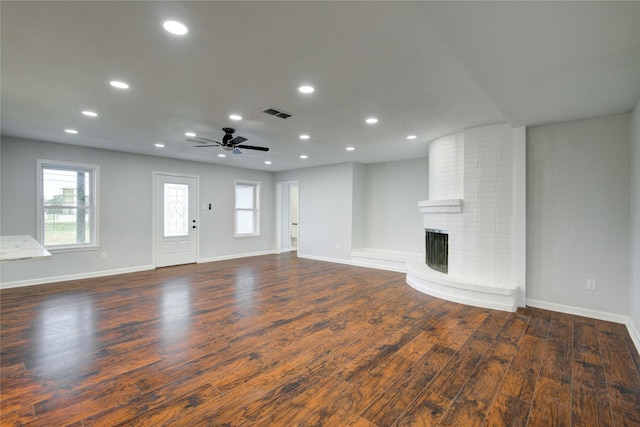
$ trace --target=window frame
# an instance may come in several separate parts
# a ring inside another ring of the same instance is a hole
[[[97,250],[99,247],[99,194],[98,190],[99,186],[99,165],[55,160],[37,159],[36,206],[37,214],[36,223],[36,238],[50,253]],[[89,243],[84,243],[65,244],[51,245],[45,245],[45,210],[48,206],[45,205],[44,194],[44,169],[53,169],[65,171],[82,171],[90,173],[90,204],[82,207],[89,212]]]
[[[233,234],[234,238],[257,237],[261,235],[260,226],[260,195],[261,183],[257,181],[241,180],[234,180],[234,215]],[[237,188],[239,185],[244,186],[249,186],[253,187],[253,209],[243,209],[237,207]],[[254,229],[254,233],[238,233],[238,211],[246,212],[249,211],[253,211]]]

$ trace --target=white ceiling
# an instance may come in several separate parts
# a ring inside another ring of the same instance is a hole
[[[499,122],[529,126],[631,111],[640,96],[640,2],[246,2],[114,2],[1,2],[1,132],[6,135],[273,171],[350,161],[372,163],[426,156],[428,143],[438,137],[470,127]],[[186,130],[219,141],[225,126],[233,127],[253,145],[271,147],[270,153],[245,150],[243,155],[217,158],[218,148],[195,148],[184,140]],[[186,23],[190,32],[183,38],[167,33],[161,25],[168,18]],[[294,114],[286,121],[261,112],[271,106]],[[131,89],[122,92],[108,85],[113,78],[129,82]],[[317,89],[310,95],[299,94],[297,87],[309,83]],[[80,113],[87,108],[99,112],[98,118],[87,118]],[[372,114],[380,119],[377,125],[368,125],[363,121]],[[232,122],[228,117],[232,112],[244,116],[241,122]],[[63,132],[67,127],[79,130],[76,136]],[[312,138],[302,142],[298,136],[307,132]],[[154,148],[156,142],[165,143],[165,149]],[[406,140],[408,134],[417,134],[416,140]],[[355,152],[345,152],[346,146],[355,146]]]

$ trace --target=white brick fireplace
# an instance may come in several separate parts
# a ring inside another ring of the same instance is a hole
[[[525,127],[512,128],[504,123],[470,129],[432,142],[429,148],[429,199],[418,203],[418,208],[423,214],[425,229],[442,230],[448,233],[448,273],[442,273],[429,268],[425,262],[407,264],[407,283],[418,290],[448,300],[483,307],[511,311],[524,304],[525,290],[526,211],[525,158]]]

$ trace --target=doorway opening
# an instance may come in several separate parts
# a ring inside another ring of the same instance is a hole
[[[282,182],[277,184],[277,235],[276,248],[277,252],[295,251],[299,248],[300,233],[299,210],[299,189],[297,180],[289,182]]]

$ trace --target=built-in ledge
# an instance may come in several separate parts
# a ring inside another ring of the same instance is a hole
[[[415,262],[409,262],[406,267],[407,271],[406,281],[410,286],[419,291],[435,297],[459,303],[486,308],[512,312],[517,310],[517,299],[518,288],[497,287],[468,281],[433,270],[423,263]]]
[[[406,265],[410,262],[424,262],[424,253],[418,253],[386,250],[370,248],[359,248],[351,251],[351,263],[356,265],[406,273],[407,271]]]
[[[442,200],[433,200],[419,201],[418,204],[419,211],[422,213],[458,213],[462,212],[462,207],[463,203],[462,199],[444,199]]]

